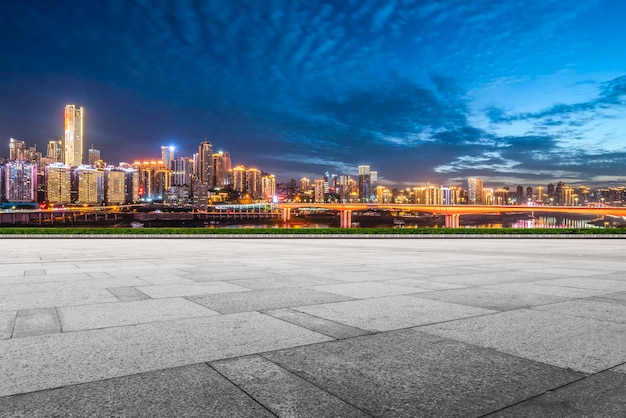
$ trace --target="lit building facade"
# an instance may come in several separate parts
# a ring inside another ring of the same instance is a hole
[[[75,202],[79,204],[92,205],[101,205],[104,199],[103,184],[104,171],[93,168],[89,166],[81,166],[79,167],[73,168],[73,182],[76,199]]]
[[[171,182],[173,186],[191,186],[192,161],[189,157],[179,157],[174,159],[171,164],[172,178]]]
[[[4,199],[10,202],[37,202],[37,165],[21,161],[8,161],[2,168],[3,174],[2,178]]]
[[[104,200],[107,205],[118,205],[126,202],[126,170],[110,167],[104,169]]]
[[[324,184],[324,180],[322,179],[318,179],[314,181],[314,202],[317,203],[322,203],[325,201]]]
[[[164,164],[167,169],[172,169],[171,164],[175,157],[174,152],[175,154],[175,147],[171,146],[162,146],[161,149],[161,160]]]
[[[203,141],[199,146],[198,155],[198,163],[196,169],[196,175],[199,181],[204,183],[211,188],[213,184],[213,170],[212,166],[213,156],[212,147],[211,143],[207,141]]]
[[[478,205],[487,203],[483,201],[483,180],[479,178],[468,178],[468,203]]]
[[[232,169],[233,175],[233,190],[243,193],[247,190],[246,167],[242,165],[238,165]]]
[[[276,180],[274,175],[266,175],[262,177],[262,197],[264,201],[271,202],[276,194]]]
[[[300,187],[303,192],[308,190],[311,188],[311,184],[310,179],[306,178],[302,178],[300,182],[301,186]]]
[[[62,137],[58,139],[49,141],[47,147],[47,152],[46,157],[54,162],[63,162],[63,150],[62,143],[63,145]]]
[[[258,200],[262,198],[262,174],[260,170],[255,168],[246,169],[246,179],[247,185],[246,192],[250,194],[251,198],[254,200]]]
[[[65,110],[64,137],[63,146],[64,148],[63,163],[71,167],[83,165],[84,129],[84,109],[81,107],[77,107],[74,105],[66,105]]]
[[[46,201],[53,204],[67,204],[71,202],[71,171],[69,166],[64,165],[61,163],[54,163],[45,167],[46,197]]]
[[[26,161],[25,151],[26,153],[26,146],[25,142],[14,138],[10,138],[9,143],[9,161]]]
[[[90,166],[95,167],[96,167],[97,163],[101,160],[101,155],[100,150],[99,150],[92,148],[88,150],[88,161]]]
[[[358,183],[359,201],[365,201],[369,200],[371,191],[371,187],[370,166],[368,165],[362,165],[358,167]]]

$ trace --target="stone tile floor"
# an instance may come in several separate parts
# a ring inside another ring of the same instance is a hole
[[[174,239],[0,239],[0,417],[96,416],[303,417],[431,417],[626,416],[626,245],[619,239],[584,240],[574,239]]]

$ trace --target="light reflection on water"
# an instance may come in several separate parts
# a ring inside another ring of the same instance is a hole
[[[470,227],[481,228],[500,228],[504,227],[517,228],[598,228],[598,226],[588,223],[588,220],[582,219],[572,219],[561,217],[535,217],[537,218],[524,219],[520,219],[514,222],[505,224],[501,223],[492,223],[473,225]]]

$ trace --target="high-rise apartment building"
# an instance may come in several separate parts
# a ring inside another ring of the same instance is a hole
[[[196,175],[199,181],[204,183],[208,185],[208,187],[212,187],[213,183],[212,152],[212,146],[209,141],[204,141],[199,145],[198,156],[198,164],[196,170]]]
[[[224,161],[224,153],[220,151],[220,152],[212,154],[213,183],[212,187],[219,188],[221,189],[225,187],[228,172],[225,168]]]
[[[173,146],[161,146],[161,160],[164,164],[167,169],[172,169],[171,165],[173,160],[175,159],[175,147]]]
[[[358,179],[359,201],[365,201],[369,200],[371,192],[371,180],[370,165],[362,165],[358,167]]]
[[[191,186],[192,160],[188,157],[178,157],[171,162],[172,180],[171,179],[172,186]]]
[[[262,195],[262,174],[260,170],[255,168],[246,169],[246,179],[247,187],[246,191],[249,193],[253,200],[257,200],[261,199]]]
[[[468,203],[477,205],[482,204],[487,204],[483,200],[483,180],[479,178],[468,178]]]
[[[9,161],[25,161],[26,159],[25,152],[26,154],[26,146],[25,142],[14,138],[10,138],[9,145]]]
[[[51,160],[55,162],[63,162],[63,141],[61,136],[56,140],[52,140],[48,142],[47,148],[47,152],[46,157]]]
[[[300,182],[300,188],[303,192],[308,190],[311,188],[311,184],[310,179],[306,178],[302,178]]]
[[[140,201],[139,188],[140,188],[139,175],[138,170],[131,168],[124,168],[125,174],[125,203],[135,203]]]
[[[64,152],[63,163],[71,167],[83,165],[84,129],[84,111],[82,107],[77,107],[74,105],[66,105],[65,109],[64,138],[63,144],[64,148]]]
[[[243,193],[247,191],[246,167],[242,165],[238,165],[232,169],[233,175],[233,190]]]
[[[89,165],[93,167],[97,166],[97,162],[101,160],[101,155],[100,150],[94,149],[92,145],[92,148],[88,150],[88,157]]]
[[[37,165],[21,161],[10,161],[3,165],[3,173],[2,180],[3,184],[4,198],[10,202],[37,202]]]
[[[107,167],[104,171],[104,197],[106,205],[117,205],[125,203],[126,199],[126,189],[125,185],[126,177],[126,170],[119,168]]]
[[[103,182],[104,172],[93,168],[89,166],[81,166],[73,168],[72,176],[76,203],[90,205],[100,205],[103,201],[104,197]]]
[[[314,182],[314,199],[315,203],[322,203],[325,201],[324,184],[324,180],[322,179],[316,179]]]
[[[538,186],[536,190],[537,195],[536,196],[536,201],[539,202],[544,202],[544,190],[543,186]]]
[[[70,167],[60,163],[54,163],[45,167],[46,199],[47,202],[54,204],[67,204],[71,202],[71,176]]]
[[[276,193],[276,180],[274,175],[264,175],[262,178],[262,197],[264,201],[272,202],[273,199]]]

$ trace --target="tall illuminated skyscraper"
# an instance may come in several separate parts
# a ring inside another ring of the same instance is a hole
[[[162,146],[161,149],[161,160],[165,165],[166,168],[171,170],[172,169],[171,164],[175,157],[175,147],[173,146]]]
[[[198,155],[198,163],[197,170],[196,174],[200,182],[204,183],[209,187],[213,187],[213,174],[212,161],[213,163],[212,154],[212,147],[211,143],[207,141],[203,141],[199,146]]]
[[[63,144],[64,148],[63,163],[71,167],[83,165],[84,130],[84,111],[82,107],[77,107],[74,105],[66,105],[65,110],[64,139]]]
[[[483,202],[483,180],[479,178],[468,178],[468,204],[482,204],[487,202]]]
[[[370,165],[359,165],[358,168],[358,181],[359,197],[360,201],[368,201],[370,194],[371,180]]]

